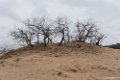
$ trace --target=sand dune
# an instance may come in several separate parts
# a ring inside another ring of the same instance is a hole
[[[96,46],[92,46],[87,44],[80,44],[81,46],[80,48],[76,48],[75,45],[63,47],[52,47],[52,49],[50,48],[51,49],[47,51],[45,50],[41,50],[41,51],[37,49],[33,50],[19,51],[18,50],[16,54],[20,54],[18,55],[13,55],[13,56],[6,59],[0,59],[0,80],[120,80],[120,50],[117,50],[106,48]]]

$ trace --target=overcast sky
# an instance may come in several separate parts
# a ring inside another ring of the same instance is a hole
[[[9,32],[14,29],[14,27],[19,25],[20,24],[27,18],[45,16],[55,17],[60,16],[66,16],[73,20],[79,19],[79,21],[83,21],[86,20],[91,19],[98,23],[100,27],[101,31],[107,35],[107,37],[103,43],[104,44],[112,44],[118,42],[120,42],[120,0],[0,0],[0,47],[3,46],[13,46],[15,45],[14,42],[10,36],[9,38]]]

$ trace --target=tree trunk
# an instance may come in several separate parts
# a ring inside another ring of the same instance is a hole
[[[47,47],[46,38],[44,35],[44,47]]]
[[[98,45],[99,47],[100,43],[100,41],[99,39],[96,43],[96,45]]]
[[[49,36],[48,38],[48,43],[52,43],[52,38],[51,40]]]
[[[64,33],[61,35],[63,35],[61,40],[59,44],[57,45],[60,46],[61,46],[64,40]]]
[[[39,34],[37,34],[37,44],[41,43],[39,41]]]

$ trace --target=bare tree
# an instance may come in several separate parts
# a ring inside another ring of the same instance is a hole
[[[36,25],[37,24],[33,22],[37,21],[33,19],[33,21],[32,21],[29,19],[28,19],[24,22],[25,26],[27,26],[27,27],[31,32],[35,34],[36,38],[37,41],[35,42],[39,44],[40,32],[39,33],[38,29],[37,29],[34,27],[29,25],[32,24]]]
[[[28,26],[33,32],[35,32],[37,36],[37,42],[39,39],[39,35],[42,35],[43,36],[44,46],[45,48],[47,45],[47,43],[51,42],[52,44],[52,39],[50,37],[53,33],[52,24],[50,24],[50,23],[47,19],[43,18],[38,19],[40,20],[35,19],[37,20],[31,21],[30,20],[25,23],[27,27]],[[47,42],[47,40],[48,40],[48,41]]]
[[[90,43],[98,45],[100,45],[100,43],[104,40],[105,36],[104,34],[99,33],[99,30],[96,24],[93,22],[87,21],[89,22],[78,22],[80,21],[76,22],[75,28],[76,26],[77,30],[77,35],[73,34],[70,35],[71,32],[69,28],[71,23],[70,22],[67,18],[63,17],[58,17],[52,24],[52,20],[50,20],[44,17],[40,18],[36,18],[28,19],[24,22],[24,29],[20,28],[16,28],[18,29],[12,32],[11,33],[11,34],[15,40],[18,40],[19,42],[23,42],[32,47],[33,47],[33,41],[37,40],[36,41],[36,43],[39,44],[41,39],[44,45],[44,47],[48,47],[46,46],[50,43],[52,43],[53,35],[58,35],[56,36],[60,35],[60,39],[61,38],[59,43],[58,46],[60,46],[67,41],[68,43],[72,38],[72,40],[75,39],[78,41],[87,42],[90,40]]]
[[[68,36],[68,40],[69,42],[69,23],[67,19],[66,18],[58,17],[56,21],[57,25],[57,28],[56,26],[55,30],[57,33],[62,35],[62,37],[60,43],[59,42],[58,46],[61,46],[64,41],[65,43],[65,35],[67,35]]]
[[[91,34],[90,41],[91,44],[101,45],[99,44],[105,39],[105,35],[101,33],[100,33],[98,28],[97,28],[95,29],[94,30]]]
[[[11,32],[11,34],[15,40],[17,40],[21,42],[25,42],[26,44],[31,46],[32,47],[33,47],[32,42],[34,33],[30,32],[29,30],[25,30],[21,28],[17,28],[17,30]]]
[[[25,26],[27,26],[28,29],[30,29],[30,31],[34,33],[36,37],[36,41],[37,39],[36,43],[39,44],[40,42],[41,31],[34,26],[38,26],[38,24],[39,24],[37,19],[35,17],[34,19],[30,20],[32,19],[28,19],[24,22]]]
[[[91,34],[94,33],[95,29],[96,31],[96,25],[93,23],[89,23],[89,21],[86,25],[86,33],[83,41],[85,42],[87,39],[87,38],[92,37]]]
[[[76,36],[76,40],[81,41],[83,41],[84,35],[85,35],[86,25],[83,24],[79,22],[76,23],[77,31],[78,35]]]
[[[83,23],[77,22],[76,24],[78,35],[79,36],[77,36],[79,41],[86,42],[87,40],[87,39],[91,38],[96,30],[98,29],[96,25],[94,24],[96,23],[91,22],[87,21],[89,22]]]
[[[102,43],[105,38],[105,35],[101,33],[97,33],[99,34],[95,35],[95,37],[96,41],[95,39],[96,43],[94,44],[99,45],[100,45],[101,41]]]

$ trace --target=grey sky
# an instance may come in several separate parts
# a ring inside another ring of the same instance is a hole
[[[2,46],[6,46],[10,45],[11,46],[16,45],[13,43],[15,43],[9,35],[9,31],[15,28],[14,27],[14,26],[21,25],[22,21],[23,21],[27,18],[45,16],[49,16],[55,18],[53,17],[60,16],[66,16],[73,20],[79,19],[79,21],[83,21],[85,20],[92,19],[97,22],[100,27],[101,31],[107,35],[107,37],[103,43],[104,44],[110,44],[118,42],[120,42],[120,22],[120,1],[118,0],[0,0],[0,47]]]

